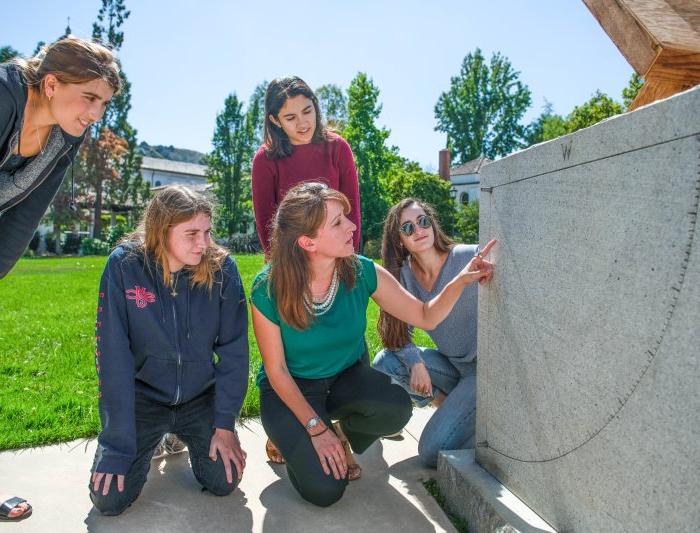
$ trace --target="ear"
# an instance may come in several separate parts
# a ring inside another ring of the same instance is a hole
[[[268,118],[272,124],[280,128],[281,128],[281,125],[279,121],[271,114],[270,115],[269,113]]]
[[[297,243],[304,251],[309,252],[316,252],[316,244],[314,240],[307,236],[302,236],[297,239]]]
[[[55,92],[58,81],[54,74],[47,74],[44,78],[44,88],[45,96],[50,99],[52,98]]]

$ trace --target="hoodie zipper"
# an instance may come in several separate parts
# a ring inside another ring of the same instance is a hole
[[[14,202],[0,210],[0,215],[21,202],[44,182],[54,169],[59,161],[61,159],[68,154],[72,148],[72,145],[68,144],[67,148],[55,158],[52,164],[45,169],[42,177],[36,181],[32,187],[26,190],[24,194],[16,198]]]
[[[175,301],[172,297],[172,313],[174,322],[175,336],[175,340],[177,356],[176,386],[176,392],[175,399],[172,405],[176,405],[179,403],[181,394],[181,367],[182,363],[181,356],[181,352],[179,340],[179,335],[177,321],[177,316],[176,312]]]

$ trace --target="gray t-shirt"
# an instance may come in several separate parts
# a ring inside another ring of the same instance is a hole
[[[434,329],[426,332],[443,355],[456,362],[471,362],[476,358],[477,352],[478,288],[478,283],[473,283],[465,288],[447,318]],[[400,275],[400,282],[408,291],[421,301],[426,302],[438,295],[446,285],[450,281],[465,267],[478,250],[478,245],[468,245],[458,244],[451,249],[432,290],[428,292],[419,283],[410,267],[410,258],[404,262]],[[409,343],[395,353],[409,368],[422,360],[418,349],[415,344]]]

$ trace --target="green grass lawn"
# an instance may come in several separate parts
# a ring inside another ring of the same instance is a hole
[[[6,278],[0,281],[0,450],[35,446],[97,435],[100,429],[97,405],[97,381],[94,365],[94,328],[99,280],[106,257],[80,257],[76,258],[22,259]],[[256,416],[260,410],[254,379],[260,364],[260,356],[251,326],[249,330],[250,352],[250,385],[242,412],[243,416]],[[255,275],[263,264],[261,255],[236,256],[247,293]],[[376,330],[378,307],[371,300],[368,312],[367,339],[371,356],[382,348]],[[415,340],[421,344],[431,344],[426,335],[419,331]]]

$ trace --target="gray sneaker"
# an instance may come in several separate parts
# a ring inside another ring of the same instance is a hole
[[[154,452],[152,460],[158,460],[170,455],[178,454],[187,451],[186,445],[174,434],[169,433],[164,435]]]

